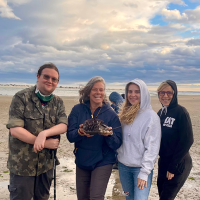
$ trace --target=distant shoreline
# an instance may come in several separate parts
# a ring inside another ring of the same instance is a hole
[[[10,84],[0,84],[0,87],[23,87],[28,88],[33,86],[36,84],[30,85],[24,85]],[[79,89],[84,86],[82,85],[78,87],[76,86],[61,86],[63,85],[56,87],[59,88],[76,89]],[[106,88],[106,90],[114,90],[112,91],[119,90],[123,90],[121,91],[125,90],[120,88],[118,89],[110,88]]]
[[[11,84],[6,84],[0,83],[0,87],[19,87],[28,88],[33,86],[36,84],[13,84],[9,83]],[[79,89],[83,87],[85,85],[75,86],[65,86],[61,85],[56,88],[59,88],[74,89]],[[178,87],[178,92],[185,93],[183,92],[188,93],[199,93],[200,96],[200,91],[196,90],[180,90],[182,89]],[[106,87],[107,92],[108,91],[112,90],[113,91],[122,91],[123,94],[125,90],[125,88],[110,88]],[[149,91],[152,92],[156,92],[156,89],[153,89],[149,88]],[[150,86],[146,85],[148,86],[146,87],[152,87]]]
[[[9,84],[0,84],[0,88],[1,86],[4,87],[27,87],[28,88],[33,86],[36,84],[30,85],[23,85]],[[79,89],[79,87],[65,86],[59,86],[56,88],[70,88]]]
[[[19,91],[33,86],[35,85],[27,85],[9,84],[0,84],[0,95],[11,96],[12,96],[15,94]],[[74,97],[78,97],[79,95],[79,87],[67,86],[58,86],[54,92],[55,95],[60,96],[65,96],[70,97],[70,96]],[[200,95],[200,91],[179,91],[178,94],[178,96],[198,96]],[[120,94],[124,94],[125,90],[123,89],[118,89],[106,88],[106,95],[109,96],[111,92],[115,91],[119,93]],[[156,96],[157,98],[157,91],[155,90],[149,90],[151,96]]]

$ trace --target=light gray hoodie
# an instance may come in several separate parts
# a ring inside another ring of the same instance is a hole
[[[134,83],[139,86],[140,90],[141,101],[140,104],[140,108],[137,115],[132,124],[128,125],[126,124],[122,124],[123,136],[123,142],[120,148],[117,150],[118,154],[118,160],[123,164],[130,167],[141,167],[138,177],[143,180],[147,181],[149,175],[154,167],[159,151],[160,145],[161,135],[161,131],[160,120],[156,112],[154,112],[151,106],[150,101],[150,95],[148,89],[146,85],[141,79],[135,79],[130,82]],[[126,99],[127,97],[127,93],[128,89],[127,87],[129,83],[128,82],[125,89]]]

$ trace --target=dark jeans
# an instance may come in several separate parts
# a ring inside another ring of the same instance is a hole
[[[169,180],[166,178],[167,170],[162,170],[162,168],[166,168],[166,165],[164,161],[163,164],[159,158],[159,161],[158,175],[157,182],[158,190],[160,198],[160,200],[174,200],[177,194],[181,188],[184,184],[188,177],[192,168],[192,160],[189,154],[184,158],[184,159],[178,168],[176,174],[175,172],[174,177],[170,180]]]
[[[98,167],[91,171],[89,170],[83,170],[76,166],[76,184],[77,196],[78,200],[104,200],[104,197],[109,179],[112,171],[112,164],[111,164],[103,166],[99,167]]]
[[[10,200],[31,200],[32,198],[35,200],[48,200],[49,196],[49,192],[51,184],[53,177],[53,168],[45,173],[42,174],[38,176],[21,176],[10,173],[10,185],[8,186],[10,194]]]

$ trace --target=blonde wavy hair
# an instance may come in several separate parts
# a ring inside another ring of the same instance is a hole
[[[127,97],[125,101],[124,103],[120,109],[119,116],[120,121],[121,123],[130,124],[132,123],[137,115],[138,112],[140,108],[140,103],[136,104],[137,105],[132,105],[128,100],[128,99]],[[128,88],[130,84],[135,84],[131,82],[131,83],[128,84],[126,88],[127,88],[126,95],[127,96],[128,92]]]

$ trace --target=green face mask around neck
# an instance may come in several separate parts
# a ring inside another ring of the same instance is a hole
[[[49,95],[42,95],[38,89],[37,88],[35,92],[39,99],[45,102],[47,102],[51,100],[54,96],[53,94]]]

